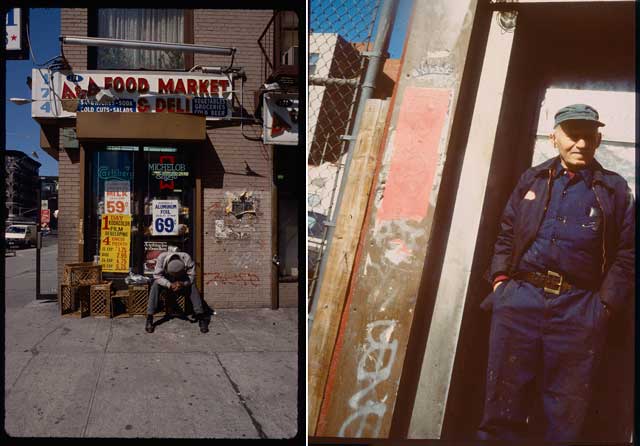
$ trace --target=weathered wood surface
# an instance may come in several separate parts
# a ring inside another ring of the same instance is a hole
[[[353,279],[349,305],[345,313],[340,337],[336,347],[317,433],[323,436],[368,437],[385,438],[388,434],[405,353],[428,239],[432,208],[430,197],[438,165],[439,145],[450,107],[451,91],[447,89],[414,88],[405,90],[396,132],[387,152],[378,181],[372,212],[362,250],[362,260]]]
[[[327,260],[327,266],[322,283],[319,284],[318,304],[309,338],[308,355],[308,412],[309,434],[314,433],[338,329],[344,306],[346,293],[371,187],[378,153],[380,148],[388,107],[388,100],[371,99],[367,101],[360,128],[341,207],[336,222],[336,228]]]

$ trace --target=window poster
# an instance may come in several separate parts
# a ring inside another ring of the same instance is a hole
[[[153,236],[175,235],[179,234],[178,226],[180,205],[178,200],[152,200],[152,226],[151,231]]]
[[[115,181],[111,180],[109,181],[105,181],[105,189],[104,210],[106,214],[119,214],[130,215],[130,201],[131,196],[130,189],[130,183],[127,181]]]
[[[155,268],[158,256],[162,253],[168,250],[168,242],[149,241],[145,241],[144,244],[145,251],[144,270],[144,274],[152,274]]]
[[[169,191],[177,191],[177,189],[181,189],[185,179],[189,176],[189,172],[188,165],[176,157],[176,155],[166,154],[159,154],[157,157],[157,162],[150,160],[149,163],[149,167],[150,175],[158,181],[159,191],[166,189]]]
[[[128,272],[130,263],[131,218],[131,215],[119,214],[107,214],[102,216],[101,221],[100,246],[100,262],[103,272]]]

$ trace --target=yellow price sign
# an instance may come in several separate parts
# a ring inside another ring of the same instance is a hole
[[[104,272],[129,272],[130,256],[131,224],[131,215],[119,214],[107,214],[102,216],[101,223],[100,258],[100,263]]]

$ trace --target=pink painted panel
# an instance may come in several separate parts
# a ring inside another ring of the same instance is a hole
[[[430,192],[432,188],[438,157],[438,147],[449,109],[451,89],[407,87],[404,93],[393,144],[393,150],[388,177],[381,205],[377,217],[378,221],[403,219],[420,221],[426,217],[428,209]]]

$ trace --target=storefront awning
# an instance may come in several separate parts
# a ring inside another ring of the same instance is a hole
[[[76,126],[78,140],[96,140],[157,141],[196,142],[206,140],[206,125],[204,116],[173,113],[154,113],[144,114],[121,112],[100,113],[88,112],[78,112]]]

